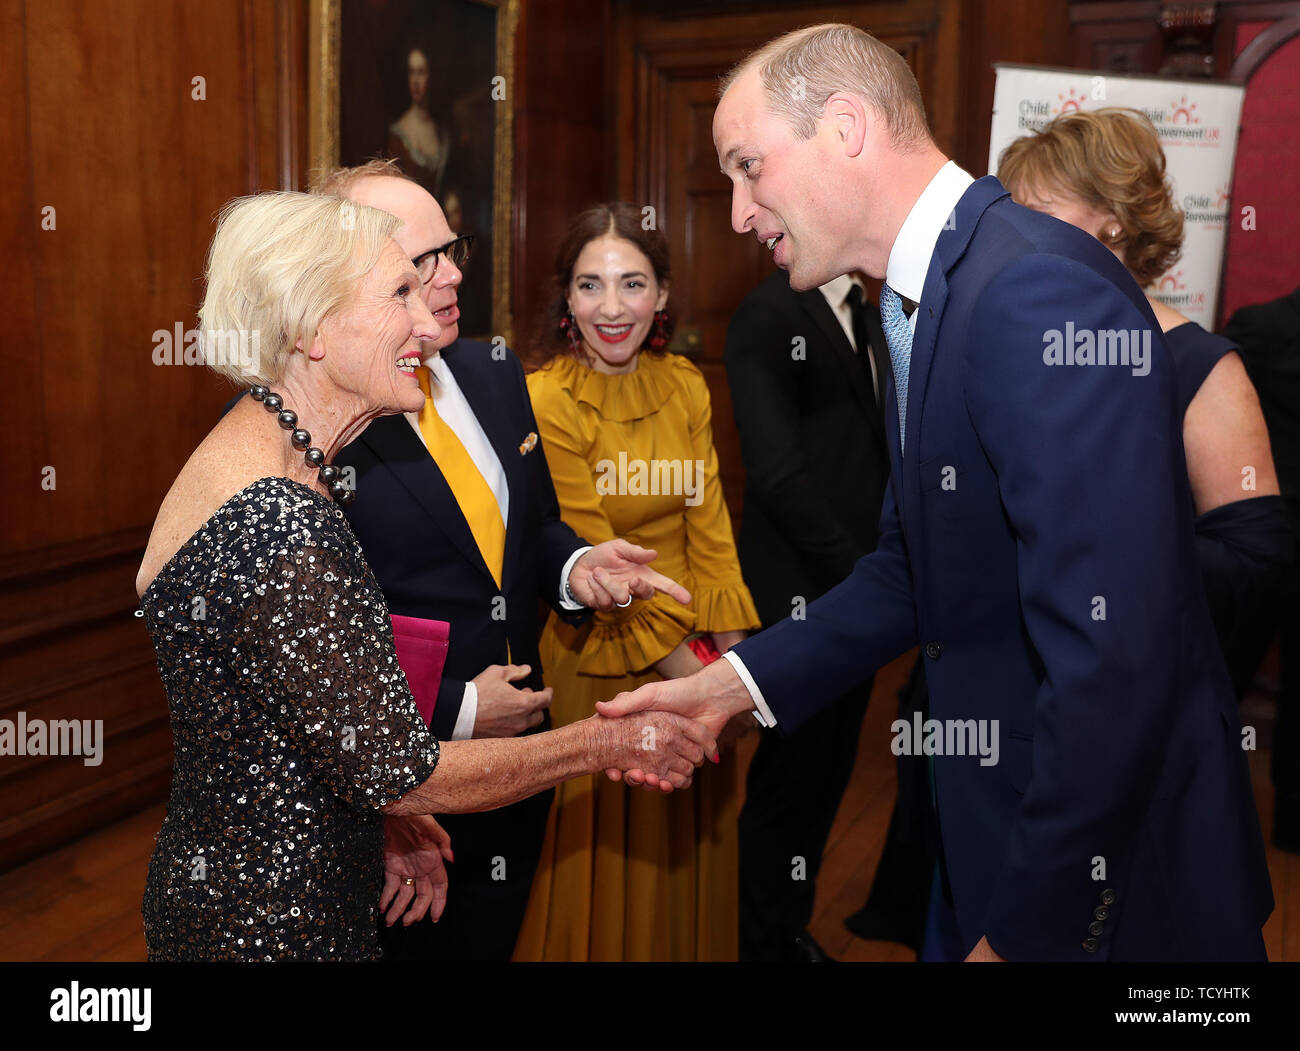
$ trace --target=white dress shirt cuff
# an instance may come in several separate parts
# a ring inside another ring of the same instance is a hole
[[[576,612],[586,608],[582,604],[569,600],[566,588],[572,568],[578,559],[586,552],[592,549],[592,544],[576,549],[565,563],[560,576],[559,597],[560,606],[563,610]]]
[[[759,725],[766,728],[776,726],[776,718],[766,703],[759,688],[741,659],[732,649],[722,655],[722,659],[727,660],[734,668],[751,696],[756,708],[753,714]]]
[[[466,682],[461,707],[452,734],[452,740],[468,740],[472,738],[477,716],[477,685],[472,682]]]

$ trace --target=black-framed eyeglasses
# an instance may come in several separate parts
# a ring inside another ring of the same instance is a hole
[[[475,237],[471,234],[464,234],[445,244],[420,255],[412,261],[423,283],[427,283],[433,279],[440,263],[440,258],[444,255],[460,270],[467,264]]]

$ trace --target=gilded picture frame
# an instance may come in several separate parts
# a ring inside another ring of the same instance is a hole
[[[310,0],[308,150],[311,176],[341,164],[357,164],[376,156],[393,156],[440,200],[454,233],[474,233],[475,249],[460,292],[461,336],[491,340],[498,335],[512,344],[511,287],[513,240],[513,204],[515,49],[520,0],[332,0]],[[421,141],[422,121],[430,130]]]

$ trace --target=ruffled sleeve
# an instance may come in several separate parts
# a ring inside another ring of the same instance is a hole
[[[579,657],[578,670],[585,675],[618,677],[645,671],[672,652],[696,627],[696,615],[691,607],[683,606],[667,596],[657,593],[651,599],[634,601],[626,610],[613,610],[594,614],[591,628]]]
[[[750,593],[742,578],[732,527],[718,472],[718,461],[711,433],[711,401],[705,379],[696,366],[684,358],[674,355],[669,359],[686,396],[689,413],[691,444],[696,461],[703,464],[702,478],[686,509],[686,554],[693,581],[691,585],[696,631],[714,632],[759,629],[760,621]]]

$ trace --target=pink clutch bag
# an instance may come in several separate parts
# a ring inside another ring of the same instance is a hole
[[[391,618],[397,659],[405,674],[418,710],[426,726],[431,725],[449,642],[449,622],[404,616],[392,614]]]

